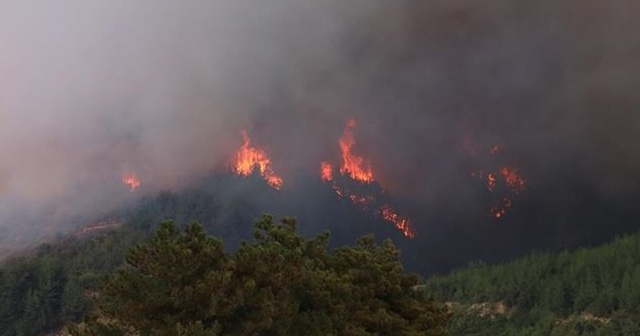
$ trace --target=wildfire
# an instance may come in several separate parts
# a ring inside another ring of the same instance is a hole
[[[375,202],[375,198],[372,196],[360,196],[353,194],[349,194],[348,197],[349,199],[352,203],[360,205],[363,210],[366,210],[369,206],[370,203]]]
[[[495,190],[497,183],[496,177],[494,173],[489,173],[487,176],[487,189],[493,192]]]
[[[321,165],[321,179],[324,181],[329,181],[333,180],[333,168],[331,164],[327,162],[322,162]]]
[[[380,208],[381,214],[383,219],[394,224],[396,228],[403,232],[404,236],[410,238],[414,238],[415,234],[411,228],[410,223],[410,219],[403,217],[398,214],[388,205],[384,205]]]
[[[526,189],[527,183],[516,167],[505,165],[501,165],[496,169],[485,173],[485,171],[481,169],[476,172],[472,172],[471,176],[485,180],[487,190],[496,195],[496,200],[490,209],[491,215],[497,219],[501,219],[506,215],[507,211],[513,205],[510,196],[520,195]],[[466,137],[463,142],[463,147],[472,155],[477,155],[474,147]],[[494,145],[489,148],[488,152],[493,156],[499,155],[503,148],[498,145]]]
[[[374,196],[357,194],[349,190],[342,189],[334,179],[333,172],[333,166],[327,161],[321,163],[320,170],[320,176],[323,181],[332,183],[332,188],[339,197],[344,197],[352,203],[360,206],[364,212],[370,209],[375,209],[374,214],[378,215],[384,220],[392,224],[404,234],[407,238],[413,238],[415,235],[411,227],[409,218],[401,216],[388,204],[381,205]],[[352,149],[355,144],[352,132],[356,125],[354,118],[347,121],[343,136],[339,140],[339,144],[342,154],[342,165],[340,169],[340,174],[363,184],[368,184],[374,182],[373,173],[370,164],[365,159],[352,153]]]
[[[491,214],[497,219],[500,219],[506,215],[506,211],[510,208],[512,204],[511,199],[507,197],[503,197],[503,198],[500,202],[496,202],[491,208],[490,210]]]
[[[352,179],[367,183],[374,182],[373,173],[369,163],[364,160],[363,158],[352,153],[352,149],[355,144],[352,131],[356,125],[355,119],[348,120],[342,137],[340,138],[339,143],[342,153],[342,158],[343,162],[340,171],[343,174],[348,174]]]
[[[493,205],[490,211],[493,216],[497,219],[501,219],[506,213],[506,209],[497,205]]]
[[[526,186],[526,182],[523,177],[519,175],[518,170],[512,167],[502,167],[499,171],[504,180],[507,185],[515,194],[519,194],[525,190]]]
[[[128,173],[123,175],[122,179],[122,183],[130,188],[130,192],[135,192],[141,184],[135,173]]]
[[[257,168],[262,177],[266,180],[268,184],[276,189],[281,189],[284,180],[274,172],[271,165],[271,161],[267,154],[262,150],[251,147],[250,140],[246,132],[247,131],[242,131],[243,140],[243,144],[236,154],[236,161],[234,171],[238,174],[244,176],[249,176]]]

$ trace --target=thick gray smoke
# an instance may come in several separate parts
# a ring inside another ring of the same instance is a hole
[[[335,136],[318,139],[327,132],[339,134],[345,117],[331,105],[330,99],[302,104],[298,99],[306,99],[299,90],[320,77],[304,78],[314,70],[331,80],[341,73],[342,40],[355,20],[373,10],[370,5],[289,1],[111,1],[103,3],[65,0],[54,4],[35,1],[0,1],[0,230],[4,237],[50,234],[61,228],[58,221],[72,215],[107,209],[129,197],[127,188],[120,183],[121,174],[135,172],[143,183],[139,193],[149,193],[162,189],[175,189],[215,169],[223,169],[241,143],[240,130],[246,129],[255,134],[254,141],[276,153],[276,145],[298,146],[291,157],[278,157],[277,167],[284,175],[304,147],[321,156],[329,139],[335,144]]]
[[[240,130],[248,129],[255,143],[268,150],[284,180],[302,171],[315,175],[320,160],[337,158],[336,142],[348,117],[357,118],[358,151],[370,158],[379,181],[394,193],[427,203],[442,196],[455,176],[468,174],[461,145],[468,138],[481,149],[500,143],[510,163],[519,166],[532,185],[550,186],[570,175],[605,197],[637,191],[640,156],[636,145],[640,132],[640,94],[640,38],[637,34],[640,5],[634,0],[508,1],[310,1],[284,0],[262,1],[111,1],[100,3],[69,0],[45,2],[0,0],[0,227],[7,236],[14,230],[38,236],[52,231],[43,223],[19,222],[26,213],[44,211],[63,215],[105,209],[130,196],[119,180],[123,173],[136,172],[142,181],[141,193],[177,188],[225,165],[241,143]]]

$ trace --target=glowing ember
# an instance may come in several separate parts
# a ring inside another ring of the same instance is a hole
[[[499,219],[503,218],[506,214],[508,209],[512,206],[511,196],[519,195],[526,189],[527,181],[522,177],[517,169],[511,166],[493,166],[498,168],[492,171],[485,171],[481,169],[470,173],[471,176],[485,181],[486,187],[491,193],[495,194],[495,200],[490,209],[490,213],[494,218]],[[463,148],[467,150],[471,155],[476,155],[474,148],[468,137],[463,139]],[[494,145],[489,148],[488,152],[492,155],[497,156],[502,153],[502,147],[498,145]]]
[[[123,184],[129,187],[131,193],[132,192],[136,191],[138,187],[140,187],[141,184],[135,173],[128,173],[124,175],[123,174],[122,180]]]
[[[375,202],[375,198],[372,196],[360,196],[353,194],[349,194],[348,197],[349,199],[352,203],[360,205],[363,210],[367,209],[370,203]]]
[[[345,195],[344,191],[341,190],[338,186],[334,185],[333,188],[333,189],[335,192],[339,197],[343,197]]]
[[[497,202],[491,207],[490,211],[493,216],[497,219],[501,219],[502,218],[506,215],[506,211],[510,208],[512,204],[511,199],[507,198],[509,197],[504,197],[501,202]]]
[[[488,190],[493,192],[495,190],[497,183],[495,174],[491,173],[490,172],[487,176],[487,186]]]
[[[342,153],[343,164],[339,171],[343,174],[348,174],[352,179],[367,183],[374,182],[373,173],[369,164],[363,158],[352,153],[352,149],[355,144],[352,131],[356,127],[355,119],[350,119],[347,123],[342,137],[340,138],[339,143]]]
[[[329,181],[333,180],[333,168],[331,164],[327,162],[322,162],[321,165],[321,179],[324,181]]]
[[[493,207],[492,205],[491,211],[492,215],[497,219],[501,219],[506,213],[506,209],[501,207],[498,205],[494,205]]]
[[[251,147],[249,138],[245,130],[242,132],[243,138],[243,144],[236,155],[236,162],[234,170],[237,174],[244,176],[248,176],[257,168],[262,177],[266,180],[268,184],[276,189],[281,189],[284,180],[274,172],[271,166],[271,160],[263,150],[258,149]]]
[[[525,190],[526,186],[526,181],[521,177],[516,169],[512,167],[502,167],[500,170],[500,174],[503,178],[505,182],[511,189],[515,194],[519,194]]]
[[[384,205],[380,208],[381,214],[383,219],[395,225],[395,227],[401,231],[404,235],[404,236],[412,239],[415,235],[413,231],[410,226],[410,220],[401,216],[394,211],[389,205]]]

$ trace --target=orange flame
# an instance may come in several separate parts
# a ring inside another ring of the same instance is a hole
[[[492,205],[491,211],[492,215],[497,219],[501,219],[506,213],[506,209],[501,207],[498,205],[494,205],[493,207]]]
[[[244,176],[249,176],[253,171],[257,167],[262,177],[266,180],[268,184],[276,189],[281,189],[284,180],[274,172],[271,166],[271,160],[263,150],[258,149],[251,147],[249,138],[246,131],[242,131],[243,140],[243,144],[236,155],[236,163],[234,169],[237,174]]]
[[[384,205],[380,208],[381,214],[383,219],[394,224],[396,228],[400,230],[405,237],[412,238],[416,235],[411,228],[409,219],[401,216],[394,211],[389,205]]]
[[[402,217],[389,205],[386,204],[378,207],[376,198],[370,195],[362,196],[354,193],[350,190],[345,190],[341,188],[333,178],[333,167],[329,162],[323,161],[320,167],[320,176],[323,181],[331,181],[333,190],[340,198],[344,197],[348,199],[351,203],[359,205],[363,211],[374,208],[378,209],[374,213],[382,217],[382,219],[393,224],[397,229],[401,230],[406,237],[413,239],[414,235],[409,218]],[[355,144],[352,131],[356,125],[355,119],[349,119],[346,124],[343,136],[340,138],[339,143],[342,154],[342,165],[340,169],[340,173],[347,176],[356,181],[364,183],[369,183],[374,182],[373,173],[369,163],[365,161],[362,157],[353,154],[352,149]]]
[[[333,180],[333,168],[331,164],[327,162],[322,162],[321,165],[321,179],[324,181],[329,181]]]
[[[348,120],[342,137],[340,138],[339,143],[342,153],[343,164],[339,171],[343,174],[348,174],[352,179],[367,183],[374,182],[373,173],[369,163],[364,160],[363,158],[352,153],[352,149],[355,144],[352,131],[356,125],[355,119]]]
[[[140,187],[141,184],[135,173],[128,173],[123,175],[122,180],[123,184],[129,187],[131,193],[132,192],[136,191],[138,187]]]

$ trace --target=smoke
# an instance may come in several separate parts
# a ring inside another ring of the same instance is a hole
[[[247,128],[253,144],[269,151],[275,169],[288,181],[301,172],[316,174],[321,160],[337,161],[337,141],[348,118],[356,117],[358,152],[371,159],[376,177],[392,193],[423,205],[455,199],[463,200],[458,209],[476,207],[473,198],[460,197],[459,190],[467,188],[470,156],[462,144],[467,140],[481,151],[497,143],[504,149],[504,161],[519,167],[531,186],[528,202],[549,194],[559,199],[586,189],[597,202],[613,203],[638,194],[640,159],[635,143],[640,133],[639,100],[640,44],[636,14],[640,5],[631,0],[544,1],[426,1],[418,2],[326,1],[111,1],[99,4],[76,0],[43,3],[27,0],[0,4],[0,228],[11,230],[28,212],[87,213],[105,209],[132,196],[119,180],[123,173],[135,171],[142,181],[141,193],[179,188],[215,170],[223,169],[242,142],[240,131]],[[554,203],[523,210],[520,220],[541,208],[554,215],[564,210]],[[432,204],[422,226],[445,224]],[[25,235],[39,235],[43,226],[22,221],[20,229]],[[474,159],[479,167],[492,160],[479,156]],[[576,211],[586,203],[575,200],[576,207],[565,211]]]

